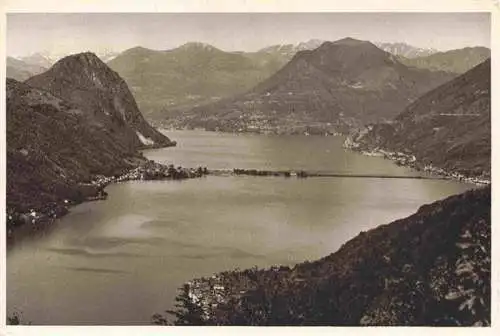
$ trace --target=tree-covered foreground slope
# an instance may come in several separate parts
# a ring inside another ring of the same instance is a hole
[[[491,286],[490,270],[491,262],[491,188],[487,187],[474,190],[423,206],[413,215],[362,233],[346,243],[335,253],[314,262],[305,262],[292,267],[275,267],[265,270],[254,269],[221,273],[208,278],[196,279],[186,284],[177,299],[179,308],[173,313],[176,317],[175,324],[184,325],[373,325],[381,326],[408,325],[483,326],[490,324]],[[155,314],[153,321],[158,324],[166,324],[168,318]]]

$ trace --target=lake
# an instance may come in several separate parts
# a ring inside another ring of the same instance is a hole
[[[57,221],[49,229],[20,241],[7,254],[7,313],[20,312],[23,320],[38,324],[65,325],[134,325],[149,324],[152,314],[172,308],[178,287],[190,279],[236,268],[267,267],[278,264],[292,265],[298,262],[317,259],[333,252],[358,233],[412,214],[422,205],[474,187],[457,181],[412,179],[342,178],[315,177],[303,179],[274,177],[230,176],[208,176],[204,178],[180,181],[137,181],[112,185],[106,189],[109,194],[108,200],[85,203],[72,208],[70,214]],[[211,169],[247,168],[277,170],[282,169],[319,170],[340,173],[413,176],[419,173],[379,157],[370,157],[347,151],[342,148],[343,137],[242,135],[197,131],[174,131],[166,133],[178,143],[177,147],[145,151],[148,158],[185,167],[205,166]]]

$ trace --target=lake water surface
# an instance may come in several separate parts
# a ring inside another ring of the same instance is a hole
[[[319,258],[331,253],[360,232],[414,213],[421,205],[467,190],[474,186],[453,181],[409,179],[329,178],[286,179],[281,177],[209,176],[199,179],[177,181],[131,182],[108,186],[108,200],[81,204],[42,234],[24,239],[9,250],[7,257],[7,313],[21,312],[23,320],[38,324],[86,325],[149,324],[151,315],[173,307],[177,288],[190,279],[229,269],[295,263]],[[381,158],[364,156],[343,150],[341,137],[240,135],[194,131],[175,131],[166,134],[178,142],[178,147],[146,151],[145,156],[156,161],[189,167],[205,166],[210,169],[243,168],[320,170],[341,173],[409,176],[419,174]]]

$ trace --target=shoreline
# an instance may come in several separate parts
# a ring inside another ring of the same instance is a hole
[[[486,177],[468,176],[454,171],[450,171],[431,165],[433,164],[426,165],[418,161],[414,155],[392,151],[377,147],[373,149],[363,149],[362,144],[353,140],[349,137],[347,137],[342,146],[346,149],[367,156],[383,157],[385,159],[393,161],[396,165],[414,169],[420,172],[424,172],[447,179],[454,180],[461,182],[474,184],[480,186],[491,185],[491,177]]]
[[[96,175],[90,183],[79,183],[78,186],[91,188],[96,191],[91,195],[89,195],[80,200],[73,200],[65,199],[59,203],[55,202],[51,202],[46,204],[42,207],[23,213],[12,211],[6,213],[6,234],[7,248],[11,247],[17,240],[40,230],[44,230],[48,226],[52,225],[54,221],[64,216],[69,213],[72,207],[83,203],[101,200],[106,200],[108,195],[104,189],[109,185],[115,183],[120,183],[130,181],[171,180],[180,180],[203,177],[209,173],[207,167],[190,168],[176,167],[172,164],[166,165],[149,160],[131,169],[119,176],[112,176]]]
[[[361,148],[361,144],[354,141],[346,134],[336,132],[326,134],[292,133],[282,133],[245,131],[208,130],[203,128],[195,128],[191,129],[185,128],[169,128],[164,127],[163,130],[168,131],[201,131],[213,133],[252,135],[294,136],[317,136],[326,137],[330,136],[337,137],[343,137],[344,141],[343,148],[353,151],[366,156],[382,157],[392,161],[399,166],[411,168],[419,172],[424,172],[429,174],[429,179],[445,179],[454,180],[466,183],[470,183],[482,186],[491,184],[491,177],[485,177],[469,176],[452,171],[447,171],[438,167],[430,165],[424,165],[416,160],[415,156],[399,152],[394,152],[380,148],[376,148],[372,150],[365,150]],[[274,175],[271,171],[268,175]],[[251,174],[243,174],[246,175],[253,175]],[[427,178],[426,176],[421,178]]]
[[[234,134],[238,135],[242,134],[246,135],[283,136],[319,136],[323,137],[340,136],[347,136],[343,133],[337,132],[329,128],[330,126],[323,125],[323,127],[328,127],[328,129],[322,129],[321,131],[315,130],[306,130],[306,126],[301,126],[294,130],[279,130],[278,128],[246,129],[219,129],[215,128],[213,129],[202,127],[195,127],[191,128],[187,127],[177,127],[170,125],[160,125],[158,127],[166,132],[179,131],[200,131],[214,133]],[[313,128],[318,126],[308,126]]]
[[[190,168],[176,167],[172,164],[168,165],[161,164],[149,159],[119,176],[95,175],[92,181],[88,183],[79,183],[78,186],[92,190],[92,193],[79,200],[70,200],[66,199],[59,203],[51,202],[37,209],[31,209],[27,212],[23,213],[12,211],[6,211],[6,233],[7,245],[9,246],[16,240],[17,232],[29,232],[43,230],[45,226],[50,225],[57,219],[67,214],[73,206],[86,202],[105,200],[108,196],[104,188],[110,184],[136,180],[178,180],[202,177],[209,174],[218,175],[227,175],[272,176],[305,178],[318,176],[335,177],[363,177],[386,178],[411,178],[413,177],[359,175],[344,175],[325,172],[307,172],[300,170],[291,170],[273,171],[250,169],[242,169],[236,168],[225,171],[217,170],[209,171],[206,167]],[[472,177],[430,165],[424,165],[416,160],[415,156],[399,152],[395,152],[380,148],[371,149],[364,149],[361,143],[353,141],[351,137],[346,137],[342,148],[367,156],[381,157],[393,161],[396,165],[411,168],[419,172],[425,172],[429,176],[421,176],[412,178],[453,180],[482,186],[491,184],[491,180],[483,177]]]

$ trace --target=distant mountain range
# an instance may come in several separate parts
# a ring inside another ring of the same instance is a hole
[[[164,51],[152,50],[139,47],[127,50],[108,63],[113,69],[122,75],[129,85],[145,115],[156,121],[160,121],[167,116],[176,115],[178,110],[185,110],[197,105],[205,104],[246,92],[275,73],[294,57],[297,52],[316,49],[325,41],[317,39],[312,39],[302,43],[274,45],[260,49],[256,52],[225,52],[202,43],[190,43],[175,49]],[[395,47],[391,48],[391,52],[400,52],[409,57],[426,54],[425,50],[400,43],[399,49]],[[200,66],[200,64],[206,64],[210,60],[211,65]],[[386,44],[390,48],[393,44]],[[200,69],[195,72],[191,69]],[[187,52],[190,56],[186,57]]]
[[[437,52],[427,56],[410,58],[400,58],[400,61],[406,65],[426,69],[437,71],[443,71],[460,74],[466,72],[490,57],[491,53],[490,49],[483,47],[469,47],[461,49],[453,50],[443,52]]]
[[[18,58],[22,61],[26,63],[39,66],[47,69],[51,67],[58,59],[62,58],[67,55],[56,56],[45,53],[35,53],[30,55]]]
[[[301,122],[319,122],[335,124],[340,132],[357,125],[372,121],[393,117],[412,101],[427,91],[453,78],[452,74],[408,67],[398,61],[397,57],[378,48],[370,42],[347,38],[333,42],[325,42],[319,48],[298,52],[291,61],[276,73],[246,93],[214,103],[196,107],[184,115],[185,119],[184,124],[193,127],[207,127],[233,131],[258,127],[265,130]]]
[[[120,74],[126,80],[145,114],[152,117],[161,118],[160,110],[185,105],[192,106],[201,102],[209,102],[247,91],[257,83],[267,78],[285,64],[287,60],[272,54],[260,53],[226,52],[209,45],[198,43],[188,43],[178,48],[165,51],[154,50],[138,47],[127,50],[109,62],[109,66]]]
[[[73,202],[78,202],[98,192],[94,186],[82,184],[90,181],[96,174],[109,175],[117,174],[145,160],[138,151],[139,149],[173,145],[169,139],[154,129],[145,121],[124,81],[93,53],[83,53],[66,57],[59,61],[47,71],[31,78],[24,83],[7,78],[7,207],[9,211],[25,212],[31,209],[42,209],[52,204],[60,204],[65,198]]]
[[[413,58],[417,57],[428,56],[434,53],[438,52],[438,50],[430,48],[420,48],[409,45],[405,43],[393,43],[373,42],[377,47],[396,56],[402,56],[406,58]],[[291,59],[297,52],[305,50],[312,50],[317,48],[322,44],[328,41],[317,39],[312,39],[308,41],[295,44],[283,44],[270,46],[259,50],[259,52],[276,53],[281,55],[289,59]]]
[[[104,52],[98,56],[122,76],[128,84],[141,110],[148,119],[158,121],[177,115],[179,111],[189,109],[195,106],[206,104],[246,92],[275,73],[289,62],[297,52],[315,49],[326,41],[313,39],[308,41],[294,44],[273,45],[254,52],[225,52],[207,44],[192,42],[171,50],[154,50],[138,47],[121,52]],[[489,57],[489,48],[468,48],[452,51],[442,52],[432,49],[417,48],[403,43],[374,43],[380,48],[397,56],[400,62],[412,67],[457,73],[463,73]],[[47,53],[38,53],[16,59],[8,58],[7,77],[22,81],[49,68],[63,56]]]
[[[53,65],[59,60],[67,56],[66,54],[61,54],[35,53],[30,55],[21,57],[7,57],[7,68],[6,77],[18,80],[19,81],[23,81],[33,76],[45,71]],[[99,58],[104,62],[108,62],[119,54],[118,52],[107,52],[99,54]]]
[[[307,50],[312,50],[318,48],[321,44],[325,42],[324,40],[314,39],[305,42],[301,42],[296,44],[284,44],[274,45],[263,48],[258,51],[260,53],[265,53],[278,55],[285,58],[285,59],[290,60],[297,52]]]
[[[38,52],[25,56],[15,57],[18,59],[26,63],[43,67],[48,69],[53,65],[59,60],[71,54],[62,53]],[[115,57],[120,54],[120,52],[110,51],[105,51],[103,52],[97,52],[95,53],[103,62],[107,62]]]
[[[460,173],[467,176],[480,176],[489,178],[491,173],[491,78],[491,62],[489,59],[458,77],[427,93],[410,105],[390,123],[380,123],[372,125],[351,138],[360,150],[368,151],[381,149],[406,153],[415,156],[420,168],[430,165],[443,169]]]
[[[409,45],[405,43],[397,42],[398,43],[393,43],[375,42],[374,44],[381,49],[390,53],[396,56],[401,56],[407,58],[426,57],[438,52],[438,50],[431,48],[420,48]]]
[[[35,75],[43,72],[48,69],[44,67],[36,64],[27,63],[24,61],[11,57],[7,57],[6,62],[6,77],[18,80],[19,81],[23,81]]]

